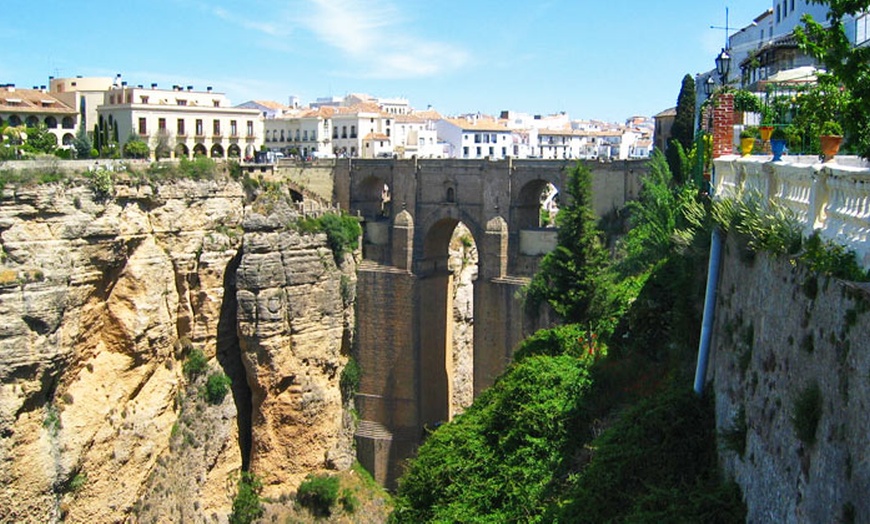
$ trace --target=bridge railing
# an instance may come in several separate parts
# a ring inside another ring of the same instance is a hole
[[[866,268],[870,267],[870,167],[856,161],[847,162],[811,163],[770,162],[767,157],[746,157],[727,156],[714,160],[715,169],[714,192],[716,198],[732,198],[755,193],[792,211],[801,224],[807,236],[817,229],[823,238],[834,241],[856,252],[858,261]]]

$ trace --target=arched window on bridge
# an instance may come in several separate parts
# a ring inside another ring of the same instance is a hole
[[[455,201],[455,191],[453,187],[449,187],[447,188],[446,197],[446,202],[450,203],[454,203]]]

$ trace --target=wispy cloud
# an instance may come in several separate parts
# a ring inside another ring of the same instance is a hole
[[[212,7],[210,10],[215,16],[225,21],[236,24],[246,29],[253,30],[271,36],[279,37],[288,35],[290,32],[288,26],[249,19],[220,7]]]
[[[324,43],[339,50],[357,66],[355,73],[362,71],[364,76],[379,78],[411,78],[428,77],[458,69],[469,61],[469,53],[452,44],[418,37],[411,33],[409,20],[395,5],[381,0],[305,0],[311,6],[311,14],[304,19],[305,25]]]

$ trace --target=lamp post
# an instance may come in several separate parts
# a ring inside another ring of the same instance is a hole
[[[720,81],[723,86],[727,84],[727,79],[730,69],[731,57],[724,47],[715,60],[716,68]]]
[[[709,98],[713,93],[715,89],[715,82],[712,77],[713,76],[708,76],[706,80],[703,85],[704,93]]]

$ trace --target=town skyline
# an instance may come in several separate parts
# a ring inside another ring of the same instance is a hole
[[[585,6],[549,1],[531,7],[483,1],[467,7],[453,1],[436,5],[414,1],[401,4],[384,0],[353,1],[255,1],[243,11],[225,2],[202,3],[196,0],[164,0],[122,7],[98,0],[72,10],[50,9],[51,2],[28,3],[13,0],[7,4],[5,21],[0,21],[0,40],[10,53],[0,66],[0,81],[25,87],[48,84],[48,77],[113,76],[119,73],[131,84],[192,85],[199,90],[211,85],[237,105],[250,100],[272,100],[286,104],[295,95],[304,105],[323,97],[362,93],[407,99],[413,108],[432,108],[447,116],[478,112],[495,115],[505,110],[547,115],[565,112],[573,119],[622,122],[633,116],[651,116],[674,105],[682,76],[709,70],[716,52],[724,43],[725,31],[708,26],[725,23],[725,1],[701,6],[682,0],[652,6],[638,2],[617,6]],[[732,33],[770,6],[765,1],[728,1]],[[25,36],[73,33],[77,36],[66,40]],[[75,32],[96,22],[96,30]]]

